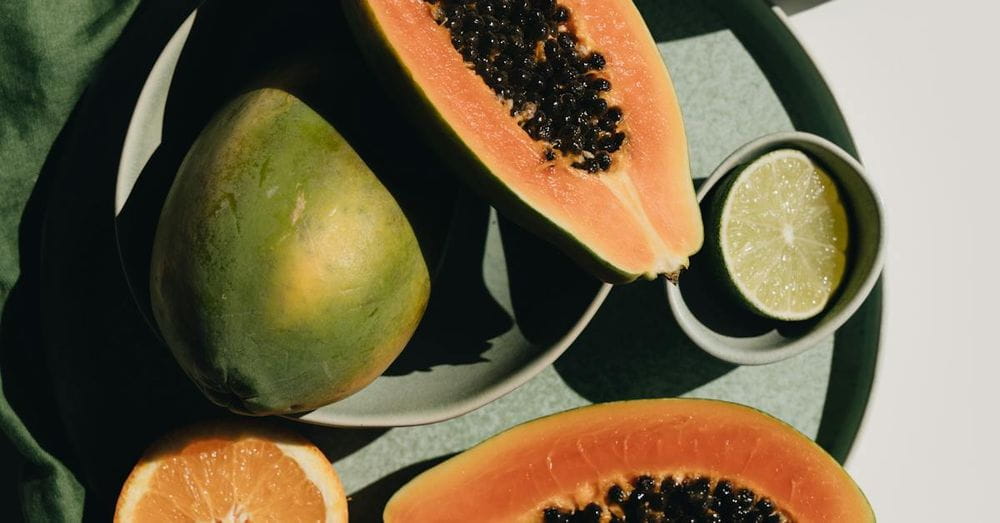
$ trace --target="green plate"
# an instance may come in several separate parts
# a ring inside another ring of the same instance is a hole
[[[352,513],[364,521],[376,521],[380,508],[397,487],[431,465],[519,422],[593,402],[652,397],[685,396],[725,399],[750,405],[783,419],[816,440],[841,462],[847,457],[865,410],[874,374],[881,322],[882,287],[878,284],[862,307],[841,329],[814,348],[782,362],[758,367],[739,367],[713,358],[692,344],[672,318],[660,283],[640,282],[614,288],[586,330],[554,364],[514,392],[470,414],[434,425],[373,431],[318,431],[309,433],[329,451],[351,494]],[[668,64],[684,114],[694,177],[705,178],[730,152],[754,138],[774,132],[798,129],[824,136],[857,156],[851,136],[835,101],[817,69],[786,24],[782,13],[760,0],[718,1],[638,0],[638,4]]]
[[[144,2],[103,65],[56,146],[35,198],[45,200],[44,235],[40,246],[40,340],[52,387],[51,410],[41,413],[49,430],[45,443],[72,468],[86,488],[88,517],[108,520],[121,483],[144,448],[163,432],[198,419],[226,414],[200,396],[136,310],[110,218],[124,141],[139,95],[158,56],[199,2]],[[756,407],[787,421],[816,440],[840,461],[846,458],[865,410],[874,373],[881,323],[882,297],[880,284],[850,321],[816,348],[774,365],[739,367],[716,360],[693,345],[673,321],[660,282],[639,282],[613,289],[598,312],[568,350],[524,385],[475,411],[435,424],[412,427],[336,429],[293,423],[320,445],[337,467],[351,496],[352,521],[380,521],[381,506],[397,487],[431,465],[519,422],[584,404],[622,399],[684,395],[727,399]],[[778,12],[761,0],[638,0],[672,73],[685,118],[694,177],[703,178],[736,147],[766,133],[796,129],[822,135],[856,155],[849,131],[823,79]],[[279,22],[244,1],[235,22]],[[233,63],[203,64],[203,76],[225,82],[219,72]],[[574,329],[586,308],[562,317],[565,332]],[[230,44],[250,48],[256,36],[248,33]],[[488,233],[484,245],[503,245],[503,237]],[[192,109],[219,103],[192,97]],[[485,221],[482,207],[471,204],[472,213]],[[495,302],[499,287],[485,285]],[[402,374],[427,372],[416,365]],[[241,61],[261,58],[248,52]],[[544,331],[548,321],[532,327]],[[444,365],[430,364],[430,373]]]

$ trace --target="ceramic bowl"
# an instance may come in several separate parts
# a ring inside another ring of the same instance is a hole
[[[556,249],[498,216],[485,202],[461,189],[434,191],[383,179],[387,186],[407,189],[392,193],[427,219],[411,220],[422,246],[427,242],[442,245],[443,255],[435,266],[430,303],[416,334],[393,365],[363,390],[343,400],[295,417],[300,421],[331,426],[376,427],[428,424],[464,414],[513,390],[549,365],[570,345],[592,317],[611,288],[585,273]],[[249,12],[237,2],[206,2],[179,27],[147,76],[129,125],[120,162],[116,192],[115,225],[122,266],[133,297],[154,331],[148,289],[151,246],[160,210],[175,173],[191,142],[213,113],[251,84],[270,81],[269,72],[285,64],[307,67],[318,88],[294,92],[328,118],[341,120],[360,137],[367,131],[345,116],[368,92],[331,93],[347,84],[336,79],[356,59],[347,32],[330,31],[326,22],[341,15],[338,3],[267,4],[272,13]],[[401,173],[427,187],[435,169],[420,163]],[[368,155],[357,149],[370,166],[401,156],[370,146]],[[301,25],[302,20],[315,20],[316,30],[289,32],[282,28]],[[339,95],[354,105],[330,107],[329,97]],[[342,53],[339,63],[332,53]],[[435,225],[418,228],[418,223]]]
[[[840,287],[822,313],[808,320],[795,322],[767,320],[747,312],[723,296],[708,270],[703,270],[706,255],[704,250],[691,259],[691,269],[683,274],[679,286],[667,284],[667,293],[672,313],[683,330],[702,349],[722,360],[743,365],[758,365],[776,362],[796,355],[816,345],[846,322],[861,305],[879,278],[883,262],[884,238],[883,213],[879,198],[860,164],[844,150],[824,138],[804,132],[783,132],[759,138],[741,147],[722,162],[698,189],[698,198],[706,215],[709,196],[724,178],[767,152],[782,148],[798,148],[823,166],[836,184],[850,220],[850,232],[847,270]],[[706,244],[712,241],[712,233],[706,230]]]

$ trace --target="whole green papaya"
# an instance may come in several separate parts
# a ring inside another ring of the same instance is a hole
[[[386,369],[410,339],[425,310],[430,290],[429,272],[410,224],[391,194],[344,139],[328,122],[295,96],[279,89],[263,88],[240,95],[215,116],[197,138],[182,164],[161,213],[152,255],[150,288],[154,315],[161,332],[180,365],[210,399],[237,412],[262,415],[308,410],[346,397],[370,383]]]

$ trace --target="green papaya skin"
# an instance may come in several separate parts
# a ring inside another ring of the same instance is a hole
[[[284,414],[312,409],[346,397],[370,383],[388,367],[412,336],[429,299],[430,277],[411,226],[396,201],[345,140],[324,119],[290,93],[270,88],[248,92],[230,103],[203,130],[180,167],[161,214],[153,249],[150,281],[153,310],[159,328],[181,367],[211,400],[234,411],[252,415]]]

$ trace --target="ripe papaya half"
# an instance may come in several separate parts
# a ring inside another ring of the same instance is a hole
[[[601,279],[615,284],[663,274],[674,280],[702,244],[702,223],[691,180],[684,127],[671,80],[650,32],[632,1],[615,0],[349,0],[345,4],[353,28],[376,70],[402,97],[434,146],[452,163],[454,170],[508,217],[554,243]]]
[[[383,515],[385,522],[612,522],[865,522],[874,521],[874,515],[864,495],[840,465],[815,443],[783,422],[753,409],[728,402],[688,399],[655,399],[600,404],[549,416],[515,427],[427,471],[399,490],[389,501]]]

